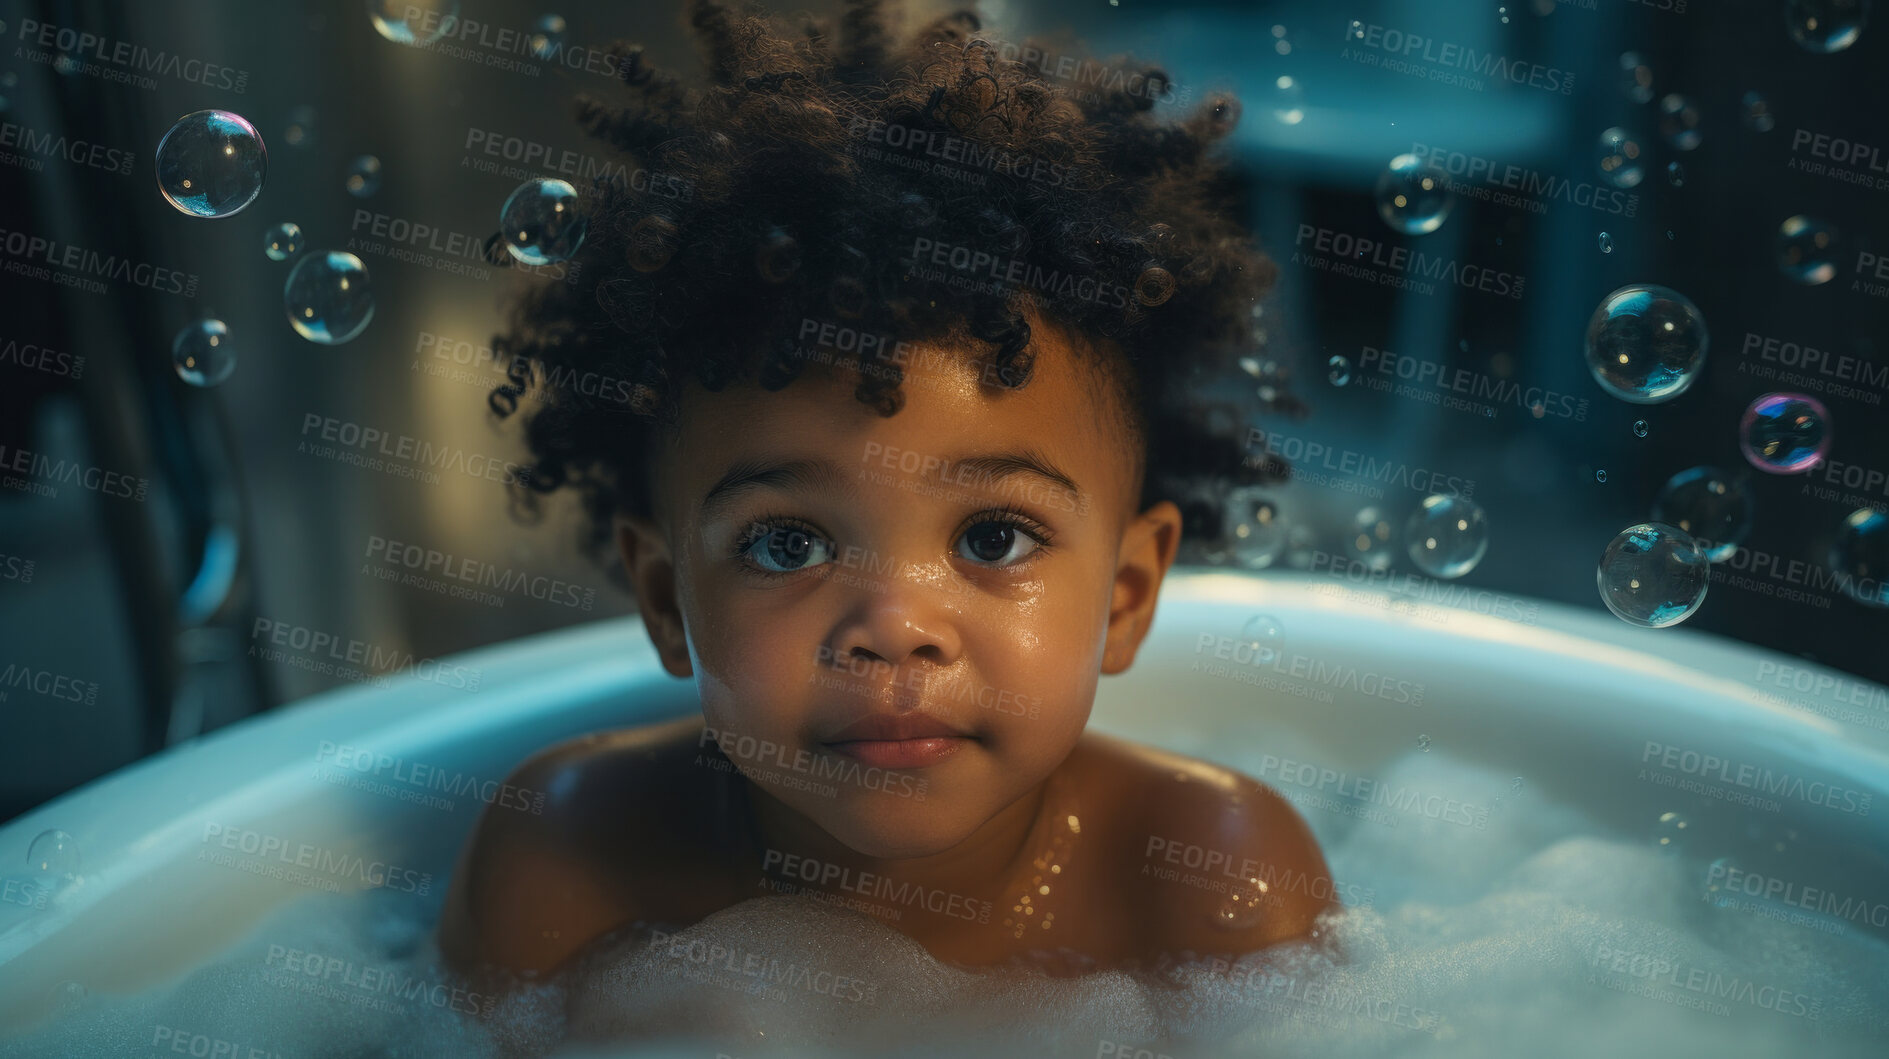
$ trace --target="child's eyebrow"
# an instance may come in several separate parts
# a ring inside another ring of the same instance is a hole
[[[787,489],[794,486],[845,493],[856,492],[856,478],[828,459],[805,458],[769,462],[755,459],[736,460],[707,493],[699,506],[703,520],[711,518],[746,490],[757,488]],[[1079,511],[1087,511],[1086,495],[1073,479],[1035,448],[921,460],[916,470],[925,475],[937,474],[947,484],[976,488],[996,486],[1020,474],[1045,480],[1066,493]],[[861,466],[863,470],[908,471],[897,458],[880,468],[877,459]]]

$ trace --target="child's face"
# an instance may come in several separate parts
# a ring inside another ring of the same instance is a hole
[[[649,629],[671,674],[696,676],[706,720],[732,761],[767,791],[858,852],[873,857],[920,857],[951,848],[1046,778],[1070,753],[1088,718],[1099,673],[1124,670],[1152,618],[1155,595],[1179,541],[1180,512],[1165,501],[1139,513],[1133,439],[1121,435],[1115,392],[1048,327],[1034,320],[1037,356],[1030,384],[1016,391],[980,384],[981,362],[923,343],[905,367],[904,408],[884,418],[854,398],[852,373],[811,369],[778,393],[743,385],[715,394],[690,386],[675,439],[656,459],[654,519],[623,519],[620,541]],[[934,718],[966,738],[928,744],[934,759],[915,765],[886,758],[900,748],[839,745],[840,729],[874,715]]]

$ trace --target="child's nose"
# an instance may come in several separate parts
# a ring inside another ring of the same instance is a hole
[[[850,663],[855,658],[897,667],[920,661],[940,666],[949,665],[958,659],[963,648],[955,613],[938,602],[934,591],[889,583],[882,591],[864,591],[830,638],[832,658]]]

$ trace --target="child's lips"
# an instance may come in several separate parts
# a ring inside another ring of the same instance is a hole
[[[971,741],[969,737],[952,736],[948,737],[930,737],[896,740],[855,740],[823,744],[833,751],[856,759],[868,765],[888,769],[919,768],[937,763],[954,754]]]
[[[957,752],[972,740],[968,734],[932,715],[914,711],[901,714],[881,713],[868,715],[845,726],[821,742],[824,746],[873,766],[885,768],[916,768],[933,764]]]

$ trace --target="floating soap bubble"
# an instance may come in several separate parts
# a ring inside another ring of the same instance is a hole
[[[1829,567],[1837,575],[1840,589],[1851,598],[1870,606],[1889,609],[1889,516],[1872,508],[1859,508],[1846,517],[1829,551]]]
[[[1812,470],[1827,456],[1832,440],[1832,427],[1827,410],[1814,398],[1802,394],[1770,393],[1754,399],[1745,411],[1739,426],[1740,447],[1749,462],[1760,470],[1774,474],[1792,474]]]
[[[1748,91],[1741,99],[1741,117],[1746,127],[1758,132],[1769,132],[1775,127],[1775,119],[1767,99],[1757,91]]]
[[[1702,117],[1696,105],[1687,97],[1677,94],[1668,94],[1660,100],[1660,132],[1675,150],[1693,150],[1700,144],[1702,136],[1699,127]]]
[[[344,184],[348,192],[358,198],[366,198],[371,196],[378,190],[381,180],[381,162],[375,155],[361,155],[354,159],[350,164]]]
[[[1351,557],[1373,571],[1387,570],[1392,562],[1393,527],[1390,522],[1376,506],[1369,506],[1359,511],[1354,518],[1346,548]]]
[[[555,14],[545,14],[538,19],[533,32],[527,41],[533,56],[542,60],[549,60],[555,57],[561,48],[567,25],[565,19]]]
[[[1332,384],[1336,386],[1344,386],[1351,380],[1351,366],[1347,358],[1341,355],[1333,355],[1328,362],[1328,376]]]
[[[1641,419],[1635,421],[1632,425],[1632,429],[1635,436],[1641,438],[1647,437],[1649,432],[1649,426],[1646,420]]]
[[[1463,576],[1475,568],[1487,551],[1488,533],[1486,517],[1481,507],[1467,498],[1432,493],[1413,512],[1406,524],[1407,549],[1413,562],[1426,573],[1436,578],[1451,579]]]
[[[1600,483],[1605,483],[1607,480],[1607,472],[1603,469],[1596,470],[1596,481]]]
[[[1643,104],[1650,101],[1653,95],[1652,87],[1653,77],[1652,71],[1638,52],[1628,52],[1622,54],[1619,61],[1620,75],[1619,83],[1623,95],[1632,102]]]
[[[1805,285],[1818,285],[1833,279],[1837,271],[1835,247],[1838,234],[1828,223],[1805,215],[1794,215],[1781,223],[1777,240],[1777,258],[1780,268],[1788,278]]]
[[[452,30],[457,22],[460,7],[459,0],[367,0],[367,10],[374,27],[385,39],[397,43],[416,46],[430,45]]]
[[[1454,199],[1450,192],[1448,175],[1440,166],[1412,154],[1402,154],[1392,159],[1377,181],[1376,192],[1378,212],[1388,226],[1401,233],[1413,235],[1433,232],[1443,224],[1453,208]]]
[[[1228,497],[1225,507],[1225,535],[1235,560],[1246,567],[1255,569],[1271,567],[1286,546],[1288,528],[1275,501],[1252,489],[1235,490]]]
[[[228,378],[236,367],[236,351],[230,340],[227,326],[222,320],[204,319],[193,322],[179,331],[173,342],[173,367],[180,378],[188,384],[200,387],[216,386]]]
[[[1709,348],[1709,336],[1701,311],[1682,294],[1658,285],[1629,285],[1609,294],[1591,316],[1585,336],[1585,359],[1594,378],[1610,394],[1629,403],[1654,404],[1670,400],[1685,392],[1697,378]]]
[[[1674,475],[1665,483],[1654,502],[1651,513],[1654,521],[1677,527],[1693,537],[1709,561],[1720,562],[1732,557],[1750,528],[1753,514],[1753,502],[1743,477],[1735,478],[1721,469],[1710,466],[1695,466]]]
[[[290,111],[288,123],[284,132],[284,139],[291,147],[302,148],[309,148],[315,143],[317,114],[313,106],[301,105]]]
[[[1621,188],[1630,188],[1638,185],[1644,177],[1643,159],[1644,150],[1634,135],[1621,127],[1613,127],[1604,131],[1599,138],[1597,148],[1597,166],[1602,178],[1612,185]]]
[[[155,158],[157,180],[162,195],[178,210],[195,217],[216,218],[231,216],[249,205],[259,195],[266,173],[266,150],[257,129],[242,117],[227,111],[202,109],[178,120],[159,142]]]
[[[1657,847],[1666,852],[1679,852],[1683,847],[1685,834],[1688,828],[1688,820],[1679,813],[1669,811],[1661,814],[1656,822],[1655,831]]]
[[[1278,618],[1268,614],[1259,614],[1248,620],[1241,629],[1240,643],[1252,650],[1254,663],[1269,664],[1274,663],[1283,647],[1283,630]]]
[[[373,316],[374,301],[367,269],[357,256],[346,251],[310,252],[295,264],[284,286],[285,312],[297,332],[310,341],[330,345],[348,342],[365,328]]]
[[[1269,94],[1269,103],[1273,117],[1282,124],[1293,125],[1301,123],[1305,118],[1303,85],[1299,80],[1289,75],[1281,75],[1274,79]]]
[[[266,256],[275,261],[284,261],[300,252],[303,247],[303,234],[297,225],[291,222],[284,222],[273,226],[264,232],[264,247]]]
[[[1610,254],[1614,248],[1614,243],[1610,233],[1604,231],[1599,233],[1598,244],[1600,251],[1604,254]]]
[[[48,830],[35,837],[29,845],[27,856],[29,870],[43,881],[55,883],[76,880],[79,874],[80,858],[76,838],[61,830]]]
[[[572,185],[564,180],[540,177],[525,181],[509,196],[501,211],[500,224],[509,252],[519,261],[529,265],[542,265],[569,260],[581,246],[587,231],[587,218],[578,210],[578,196]]]
[[[1805,49],[1817,53],[1831,53],[1846,49],[1857,40],[1866,24],[1870,8],[1870,0],[1786,0],[1784,10],[1786,25],[1792,39]]]
[[[1632,624],[1652,628],[1666,627],[1684,620],[1698,609],[1709,587],[1709,563],[1698,543],[1687,532],[1663,523],[1641,523],[1621,531],[1605,549],[1597,567],[1597,585],[1604,603],[1618,617]]]

